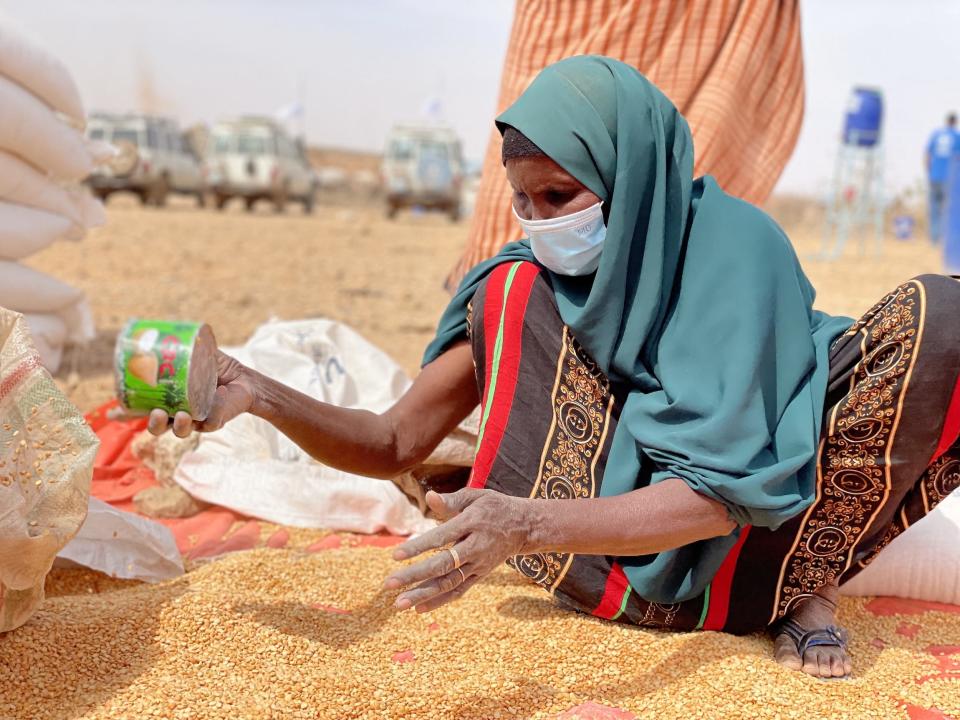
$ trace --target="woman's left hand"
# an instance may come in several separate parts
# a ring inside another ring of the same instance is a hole
[[[526,552],[530,533],[530,501],[489,490],[465,488],[449,494],[427,493],[426,500],[431,509],[446,522],[441,525],[402,544],[394,552],[394,559],[403,560],[415,557],[429,550],[452,547],[453,553],[447,548],[423,560],[392,573],[385,582],[386,589],[409,588],[399,595],[395,604],[400,611],[414,606],[418,612],[426,612],[459,598],[473,585],[509,558]]]

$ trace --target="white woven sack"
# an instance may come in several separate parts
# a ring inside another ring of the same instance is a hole
[[[202,436],[198,449],[183,456],[173,479],[196,498],[274,522],[301,527],[319,527],[367,533],[383,530],[398,534],[421,532],[433,526],[392,482],[352,475],[317,463],[288,438],[261,419],[246,414],[230,422],[223,430]],[[317,399],[342,406],[380,412],[392,405],[411,383],[406,373],[387,355],[344,324],[320,319],[263,324],[244,347],[228,351],[247,365]]]
[[[841,594],[860,596],[892,596],[960,605],[960,493],[956,492],[946,497],[933,511],[891,542],[865,569],[841,587]]]
[[[68,188],[58,184],[16,156],[0,150],[0,199],[9,203],[31,207],[67,217],[77,226],[77,231],[104,224],[106,217],[102,205],[94,198],[86,187],[76,187]]]
[[[27,90],[0,74],[0,144],[0,148],[15,153],[36,167],[63,181],[79,181],[88,175],[94,167],[94,161],[81,132],[65,123],[47,106]]]
[[[59,239],[80,240],[83,231],[68,218],[57,214],[0,201],[0,259],[17,260],[33,255]]]
[[[80,125],[85,121],[85,113],[78,89],[70,74],[62,62],[45,50],[7,17],[0,13],[0,73],[28,90],[50,107],[64,114]]]
[[[22,313],[55,313],[80,302],[83,298],[82,291],[36,270],[14,262],[0,260],[0,306]]]

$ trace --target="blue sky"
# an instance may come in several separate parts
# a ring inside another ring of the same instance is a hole
[[[513,9],[513,0],[458,2],[451,0],[233,0],[83,0],[0,0],[0,8],[62,58],[76,78],[89,109],[128,110],[147,104],[189,123],[249,112],[270,112],[304,94],[308,139],[316,144],[379,150],[387,130],[394,122],[416,120],[430,97],[441,97],[445,116],[463,135],[468,157],[481,158],[490,127]],[[801,0],[808,104],[799,145],[777,189],[790,192],[819,193],[831,176],[845,100],[854,83],[883,87],[887,103],[887,183],[892,191],[914,182],[922,175],[922,150],[927,136],[950,108],[960,108],[960,0]]]

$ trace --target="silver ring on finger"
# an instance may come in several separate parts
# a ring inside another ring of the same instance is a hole
[[[466,580],[466,576],[462,568],[460,567],[456,567],[455,569],[460,573],[461,579],[461,586]]]
[[[454,569],[459,569],[462,563],[458,553],[456,549],[452,546],[446,549],[450,552],[454,565]]]

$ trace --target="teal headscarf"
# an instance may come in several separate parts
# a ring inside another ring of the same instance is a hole
[[[633,67],[607,57],[577,56],[547,67],[497,122],[521,131],[565,170],[602,199],[609,211],[606,236],[597,273],[580,278],[550,274],[560,313],[580,343],[613,381],[629,386],[601,484],[604,496],[621,494],[670,477],[682,478],[696,491],[723,503],[738,524],[775,528],[808,506],[813,500],[816,456],[826,388],[829,344],[852,323],[848,318],[832,318],[813,310],[814,292],[782,230],[758,208],[725,194],[710,176],[693,180],[693,143],[687,123],[669,100]],[[692,598],[704,590],[739,534],[734,533],[646,557],[620,559],[633,588],[644,598],[664,603]],[[498,263],[534,259],[527,240],[511,244],[467,275],[440,321],[437,336],[425,352],[425,365],[466,335],[466,307],[478,285]]]

